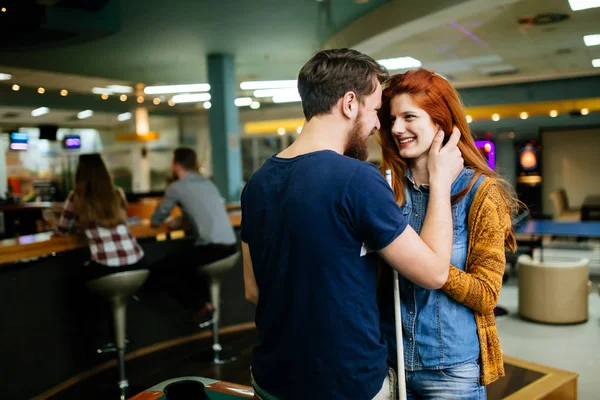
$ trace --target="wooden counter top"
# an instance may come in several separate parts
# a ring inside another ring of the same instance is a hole
[[[84,236],[80,235],[74,235],[61,237],[53,236],[53,232],[44,232],[36,234],[20,236],[16,238],[6,239],[0,241],[0,264],[6,263],[10,263],[60,252],[76,249],[86,246],[87,242]],[[172,238],[179,238],[185,235],[183,231],[170,231],[165,224],[159,227],[151,227],[149,220],[143,220],[135,224],[130,225],[129,229],[136,238],[143,238],[161,235],[160,239],[165,240],[167,232]],[[233,227],[239,227],[241,222],[241,214],[237,213],[229,213],[231,223]]]

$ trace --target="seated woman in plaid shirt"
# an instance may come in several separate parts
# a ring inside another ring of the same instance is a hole
[[[62,236],[78,231],[83,231],[87,237],[90,251],[90,261],[86,264],[85,279],[93,279],[112,273],[137,269],[145,267],[143,259],[144,253],[134,236],[130,232],[126,223],[126,199],[121,189],[114,186],[112,179],[100,155],[96,153],[80,155],[76,175],[75,189],[69,193],[55,231],[57,235]]]

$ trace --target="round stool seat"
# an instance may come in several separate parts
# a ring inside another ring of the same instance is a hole
[[[99,278],[87,281],[86,286],[90,291],[103,296],[109,297],[122,296],[127,297],[133,295],[144,283],[147,279],[150,271],[146,269],[141,269],[139,270],[118,272]]]
[[[240,253],[236,251],[236,253],[208,264],[202,265],[198,267],[199,272],[210,275],[214,275],[222,273],[227,271],[234,267],[240,257]]]

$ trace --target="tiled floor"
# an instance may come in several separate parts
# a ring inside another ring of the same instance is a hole
[[[522,359],[546,365],[579,373],[579,399],[586,400],[594,400],[600,398],[600,297],[597,290],[597,280],[589,299],[589,320],[585,323],[577,325],[561,326],[537,324],[520,319],[517,314],[518,306],[518,294],[516,281],[512,280],[503,286],[500,298],[499,304],[511,312],[508,316],[497,317],[497,325],[503,352],[508,355]]]

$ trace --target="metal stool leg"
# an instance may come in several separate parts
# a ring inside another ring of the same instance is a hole
[[[213,364],[223,364],[229,361],[233,361],[237,357],[222,358],[221,353],[223,349],[220,343],[219,338],[220,314],[220,291],[221,283],[219,279],[214,277],[211,279],[210,286],[211,302],[215,308],[213,312],[212,324],[213,342],[212,348],[213,350]]]
[[[115,338],[119,375],[119,380],[118,384],[121,394],[121,399],[126,399],[127,395],[127,388],[129,387],[129,383],[126,377],[125,370],[126,330],[126,305],[127,299],[122,297],[114,297],[110,299],[114,322]]]

